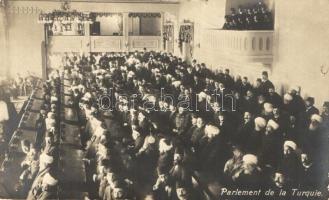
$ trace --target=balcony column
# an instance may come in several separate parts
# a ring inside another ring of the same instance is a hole
[[[84,33],[85,31],[84,37],[84,41],[83,39],[84,43],[82,52],[83,50],[83,52],[87,51],[85,52],[90,53],[92,50],[91,45],[92,47],[91,41],[92,43],[90,32],[90,28],[91,24],[89,23],[85,23],[84,28]],[[89,15],[91,14],[89,13],[88,13]]]
[[[121,44],[122,46],[123,51],[128,52],[129,52],[129,14],[128,12],[124,12],[123,15],[123,44]]]
[[[88,37],[90,36],[90,24],[88,23],[84,23],[84,35]]]
[[[9,77],[10,73],[10,69],[8,65],[8,54],[7,52],[9,51],[8,46],[8,36],[9,38],[8,29],[8,24],[7,13],[6,8],[4,2],[0,2],[0,27],[4,27],[0,29],[0,49],[2,49],[2,51],[0,51],[0,74],[2,74],[8,77]]]
[[[161,23],[160,27],[161,33],[160,46],[160,50],[163,51],[164,49],[164,43],[163,36],[164,22],[165,18],[164,20],[165,16],[164,18],[165,15],[164,12],[161,12]]]

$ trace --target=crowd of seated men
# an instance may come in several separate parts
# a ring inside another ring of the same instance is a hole
[[[60,78],[54,78],[45,83],[42,89],[44,94],[41,109],[37,119],[35,123],[36,133],[35,141],[30,141],[26,139],[21,141],[21,148],[24,154],[26,154],[24,159],[21,163],[21,173],[15,188],[17,196],[26,197],[29,199],[51,199],[56,198],[57,194],[58,175],[58,152],[60,108]]]
[[[214,177],[223,187],[252,189],[267,188],[285,189],[292,188],[319,188],[326,183],[328,160],[324,152],[328,152],[329,102],[324,102],[322,114],[314,105],[314,98],[310,97],[303,99],[298,93],[298,88],[293,88],[283,96],[278,95],[265,70],[255,84],[251,84],[246,77],[232,76],[229,70],[213,72],[208,69],[204,63],[199,64],[196,60],[189,64],[170,54],[145,51],[130,53],[107,53],[86,55],[66,54],[63,58],[65,78],[72,81],[72,107],[77,110],[81,127],[81,139],[86,151],[86,170],[88,183],[94,185],[92,197],[102,199],[127,199],[140,198],[137,188],[148,184],[152,185],[150,195],[157,199],[204,199],[204,193],[200,189],[202,183],[196,185],[194,180],[204,177]],[[120,132],[108,129],[114,124],[107,124],[108,119],[120,122]],[[100,104],[99,98],[106,94],[110,99],[106,105]],[[165,98],[160,97],[162,93],[166,94]],[[219,99],[215,94],[223,95]]]
[[[251,8],[245,8],[239,7],[237,12],[235,8],[231,8],[231,14],[225,16],[225,22],[223,26],[223,29],[228,30],[273,30],[274,23],[272,14],[263,3],[261,3],[261,2]]]
[[[32,92],[32,91],[35,86],[38,79],[36,77],[32,76],[22,76],[19,74],[16,75],[18,76],[14,79],[9,79],[5,84],[9,91],[10,91],[10,95],[13,99],[17,99],[19,95],[20,96],[29,96]]]

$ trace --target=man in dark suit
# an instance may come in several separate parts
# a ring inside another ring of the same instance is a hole
[[[319,111],[314,105],[315,102],[313,97],[308,97],[305,99],[306,111],[306,117],[307,121],[309,121],[312,115],[315,114],[319,114]]]
[[[184,107],[180,106],[178,109],[178,112],[176,116],[175,117],[175,129],[174,127],[173,132],[180,136],[180,135],[184,135],[186,131],[187,131],[190,126],[190,122],[191,122],[189,114],[185,112]]]
[[[279,94],[275,92],[275,88],[274,87],[270,87],[268,90],[268,95],[266,97],[267,101],[273,105],[274,107],[281,108],[283,104],[283,102],[282,98]]]
[[[273,88],[273,89],[275,88],[273,84],[268,78],[268,73],[267,71],[263,71],[262,73],[262,77],[261,90],[262,94],[267,95],[269,91],[269,88]]]

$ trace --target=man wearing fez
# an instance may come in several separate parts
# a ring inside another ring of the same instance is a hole
[[[190,126],[190,117],[188,113],[186,112],[185,111],[183,106],[179,106],[178,109],[178,113],[176,114],[175,121],[175,129],[174,127],[173,132],[179,136],[184,135],[186,131],[187,131]]]
[[[223,85],[227,87],[228,89],[232,89],[232,88],[234,85],[234,80],[230,74],[230,70],[229,69],[225,69],[223,79],[222,81]]]
[[[306,116],[308,121],[309,121],[312,115],[315,114],[319,114],[319,111],[314,105],[315,102],[314,97],[308,97],[305,99],[306,111]]]
[[[294,114],[300,122],[302,116],[303,116],[306,110],[306,108],[305,103],[303,99],[300,95],[299,92],[300,88],[296,86],[294,87],[293,87],[289,90],[289,94],[292,96],[291,105],[290,104],[291,108],[292,114]]]
[[[112,181],[112,183],[107,186],[104,192],[103,200],[125,200],[134,199],[133,195],[131,193],[130,185],[126,181],[119,178],[116,178],[118,179]]]
[[[205,124],[204,120],[200,117],[198,117],[196,121],[196,128],[194,129],[190,139],[191,140],[192,148],[195,150],[197,150],[199,146],[200,140],[204,135],[205,134],[204,132]]]
[[[278,108],[281,108],[283,103],[282,98],[277,92],[276,92],[274,87],[269,87],[268,91],[268,95],[266,95],[266,97],[267,101],[273,105],[274,106]]]
[[[171,200],[173,197],[174,192],[173,183],[171,178],[169,175],[168,171],[163,168],[158,168],[157,173],[158,171],[158,177],[155,184],[153,186],[153,195],[155,199],[160,200]]]
[[[274,190],[275,194],[280,194],[278,193],[282,190],[291,191],[292,187],[292,183],[291,182],[287,177],[282,171],[281,169],[276,169],[278,170],[274,170],[274,171],[270,178],[271,178],[271,181],[269,183],[269,187]],[[287,198],[287,196],[283,196],[275,195],[275,200],[286,200]]]
[[[241,95],[245,96],[248,90],[251,90],[252,88],[251,84],[249,82],[247,77],[243,77],[241,81],[241,85],[237,89]]]
[[[301,177],[303,177],[300,182],[302,188],[309,189],[315,189],[319,187],[320,185],[318,180],[320,179],[319,175],[321,175],[321,172],[318,172],[316,165],[313,161],[310,155],[306,152],[302,152],[301,157],[302,168],[301,171]]]
[[[269,88],[273,88],[273,89],[275,88],[273,84],[269,79],[268,77],[268,73],[267,71],[263,71],[262,73],[261,84],[261,92],[262,94],[267,95],[269,91]]]
[[[321,116],[323,120],[323,125],[325,129],[328,129],[329,127],[329,102],[327,101],[328,102],[324,102],[323,106],[323,110]]]
[[[176,182],[180,181],[185,183],[190,186],[192,186],[192,174],[191,163],[187,160],[189,160],[189,156],[186,150],[180,146],[178,147],[176,147],[174,154],[174,164],[172,168],[169,173],[171,177],[172,177],[174,182]]]
[[[238,144],[243,150],[247,139],[251,134],[254,129],[254,125],[253,116],[251,112],[249,111],[245,111],[243,115],[243,119],[242,120],[239,124],[235,135],[234,140],[235,144]]]
[[[180,181],[178,181],[177,183],[176,181],[175,193],[173,198],[171,199],[176,200],[195,200],[203,198],[198,193],[194,191],[193,187],[189,185],[184,182]]]

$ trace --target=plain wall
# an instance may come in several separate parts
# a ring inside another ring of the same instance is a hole
[[[194,28],[193,57],[203,62],[204,62],[208,59],[206,54],[207,48],[201,45],[201,41],[203,30],[210,28],[221,28],[224,22],[226,0],[211,0],[207,1],[184,1],[180,4],[179,15],[179,23],[182,23],[185,19],[194,23]],[[177,48],[178,43],[176,41],[176,47],[175,51],[176,55],[181,55]],[[176,35],[178,35],[178,27],[174,30],[176,31]]]
[[[44,26],[37,23],[37,19],[38,15],[34,14],[16,14],[10,13],[8,16],[8,22],[9,24],[8,29],[9,33],[7,53],[7,63],[10,69],[10,74],[13,76],[17,75],[17,73],[24,75],[30,73],[41,77],[42,73],[42,53],[41,49],[44,38]]]
[[[321,66],[324,65],[326,69],[329,69],[329,18],[327,17],[329,8],[329,1],[325,0],[305,0],[301,1],[297,0],[278,0],[275,2],[276,10],[275,40],[275,51],[273,71],[273,75],[275,80],[282,83],[287,90],[288,85],[294,85],[301,86],[302,97],[310,95],[315,97],[316,103],[318,106],[323,104],[323,101],[329,100],[329,72],[326,76],[321,73]]]

